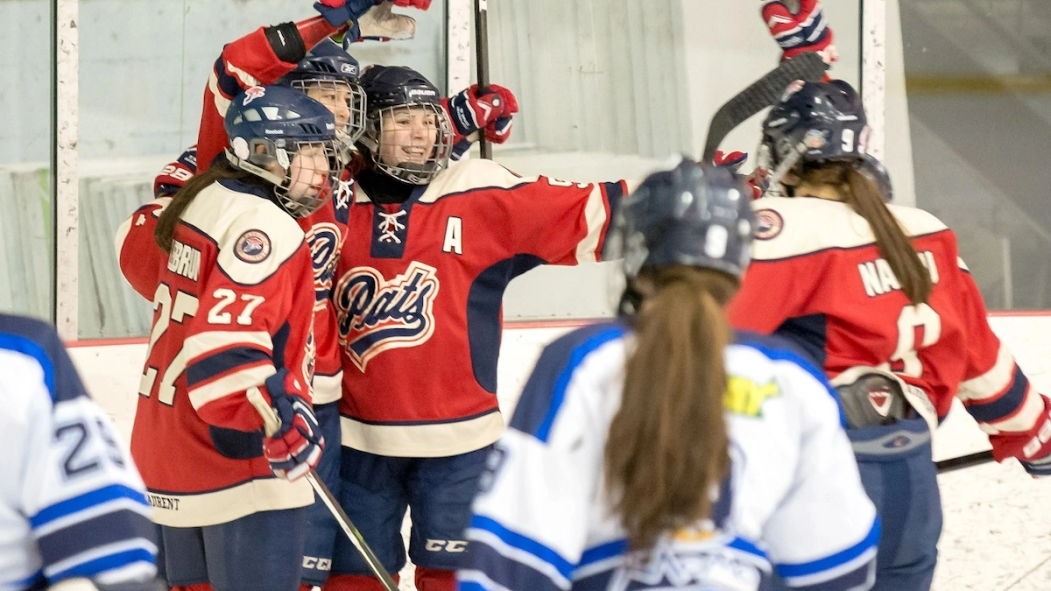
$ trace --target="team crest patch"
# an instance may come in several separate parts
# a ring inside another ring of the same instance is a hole
[[[433,309],[440,285],[435,268],[414,260],[404,273],[388,280],[377,270],[370,267],[356,267],[342,274],[332,294],[337,313],[340,344],[358,369],[364,372],[370,360],[386,350],[419,346],[429,340],[433,333],[435,321]]]
[[[780,214],[773,210],[769,209],[763,209],[755,213],[757,221],[755,237],[760,240],[769,240],[779,235],[783,228],[783,219]]]
[[[271,242],[267,234],[260,230],[249,230],[242,234],[237,240],[234,253],[237,258],[246,263],[257,263],[261,262],[267,258],[271,251]]]

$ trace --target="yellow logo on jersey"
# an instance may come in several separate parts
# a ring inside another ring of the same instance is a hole
[[[725,409],[736,414],[756,417],[761,416],[761,409],[767,399],[781,396],[777,383],[773,381],[763,384],[759,384],[749,379],[738,377],[729,377],[728,386],[723,398],[723,404]]]

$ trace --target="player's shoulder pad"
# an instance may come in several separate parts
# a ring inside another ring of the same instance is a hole
[[[775,260],[811,254],[826,250],[855,248],[875,243],[875,238],[869,224],[848,205],[843,202],[816,198],[800,197],[793,198],[770,197],[752,201],[752,207],[757,219],[756,238],[754,243],[753,260]],[[923,236],[947,230],[946,226],[934,216],[917,208],[890,205],[890,209],[910,236]]]
[[[510,423],[511,428],[533,436],[544,442],[548,441],[554,421],[564,404],[570,383],[579,371],[594,372],[596,380],[601,381],[603,374],[619,374],[622,368],[624,356],[624,338],[630,332],[626,326],[615,322],[604,322],[591,325],[572,331],[546,346],[524,388]],[[597,359],[611,346],[619,346],[619,350],[609,359]]]
[[[219,249],[218,265],[232,281],[242,285],[258,285],[276,273],[286,261],[294,255],[304,242],[304,233],[295,220],[277,205],[258,193],[247,189],[242,191],[237,183],[222,183],[216,182],[202,190],[187,208],[182,219],[214,240]]]
[[[472,158],[460,162],[439,174],[428,186],[425,192],[420,199],[420,203],[432,203],[444,197],[489,188],[508,189],[531,182],[535,182],[539,177],[523,177],[490,160]]]
[[[787,396],[804,400],[811,399],[811,403],[834,404],[842,419],[842,412],[837,394],[821,368],[800,348],[790,341],[774,335],[761,335],[745,331],[735,331],[734,341],[728,348],[725,358],[728,378],[730,383],[725,401],[728,411],[738,414],[758,413],[765,398]]]
[[[36,365],[41,373],[41,377],[53,403],[68,400],[87,395],[76,371],[54,327],[42,321],[25,317],[0,314],[0,353],[14,354],[28,360],[30,368]],[[5,367],[0,372],[14,378],[27,377],[24,372],[12,367]]]

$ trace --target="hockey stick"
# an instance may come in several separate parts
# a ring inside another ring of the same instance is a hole
[[[487,0],[475,0],[475,38],[477,85],[477,91],[479,95],[489,90],[489,66],[487,12]],[[479,149],[483,159],[492,159],[492,145],[486,137],[484,129],[479,129]],[[494,106],[499,105],[495,101]]]
[[[387,591],[398,591],[398,586],[368,545],[360,532],[354,525],[323,482],[317,475],[315,470],[311,469],[306,476],[307,480],[365,560],[372,571]],[[280,420],[275,411],[265,400],[258,388],[250,388],[247,393],[248,400],[263,418],[266,432],[268,436],[276,432],[280,427]]]
[[[935,462],[938,474],[941,474],[957,470],[968,468],[990,462],[994,460],[991,449],[986,451],[978,452]]]
[[[702,162],[711,162],[719,145],[732,130],[756,114],[778,102],[792,82],[799,80],[814,82],[821,80],[828,66],[817,53],[806,52],[781,63],[779,67],[773,70],[732,98],[718,109],[710,124],[702,158]]]

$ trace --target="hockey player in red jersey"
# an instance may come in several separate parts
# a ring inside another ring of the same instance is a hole
[[[626,189],[623,182],[591,184],[565,182],[545,177],[521,178],[489,160],[469,160],[448,168],[448,160],[460,123],[475,117],[467,112],[448,120],[435,86],[410,68],[375,66],[361,76],[367,97],[366,131],[358,143],[365,160],[356,178],[356,193],[333,293],[344,362],[344,396],[341,404],[343,456],[341,503],[388,570],[396,573],[406,561],[400,526],[408,506],[414,523],[408,552],[416,567],[416,587],[423,591],[452,590],[467,547],[464,536],[477,481],[490,447],[504,429],[496,398],[496,365],[501,333],[501,299],[511,279],[541,264],[571,264],[598,261],[611,217]],[[367,568],[348,542],[339,538],[327,590],[378,589]],[[491,140],[502,141],[508,111],[496,111],[497,121],[485,131]],[[505,98],[500,106],[511,110],[516,106]]]
[[[227,114],[226,131],[233,140],[225,158],[182,188],[161,215],[156,228],[157,243],[168,255],[153,298],[155,314],[132,436],[132,451],[147,487],[156,522],[162,525],[168,580],[174,588],[195,590],[294,591],[299,585],[308,506],[313,502],[313,491],[301,477],[317,463],[324,443],[310,405],[313,358],[314,272],[304,234],[293,218],[307,216],[326,202],[335,173],[335,119],[326,107],[297,91],[282,87],[254,87],[235,97]],[[256,390],[278,411],[283,427],[271,436],[262,436],[262,419],[245,396]]]
[[[922,590],[930,588],[941,525],[941,511],[929,432],[949,411],[955,395],[988,435],[997,461],[1017,457],[1031,474],[1051,474],[1050,400],[1035,391],[1011,355],[990,329],[980,291],[959,256],[955,235],[939,219],[919,209],[889,205],[890,183],[883,166],[865,154],[869,130],[860,96],[844,81],[825,83],[796,83],[765,120],[760,160],[766,159],[778,188],[790,197],[765,197],[752,203],[759,223],[752,261],[730,313],[736,327],[785,336],[799,344],[822,365],[840,392],[866,489],[879,509],[883,523],[875,590]]]

